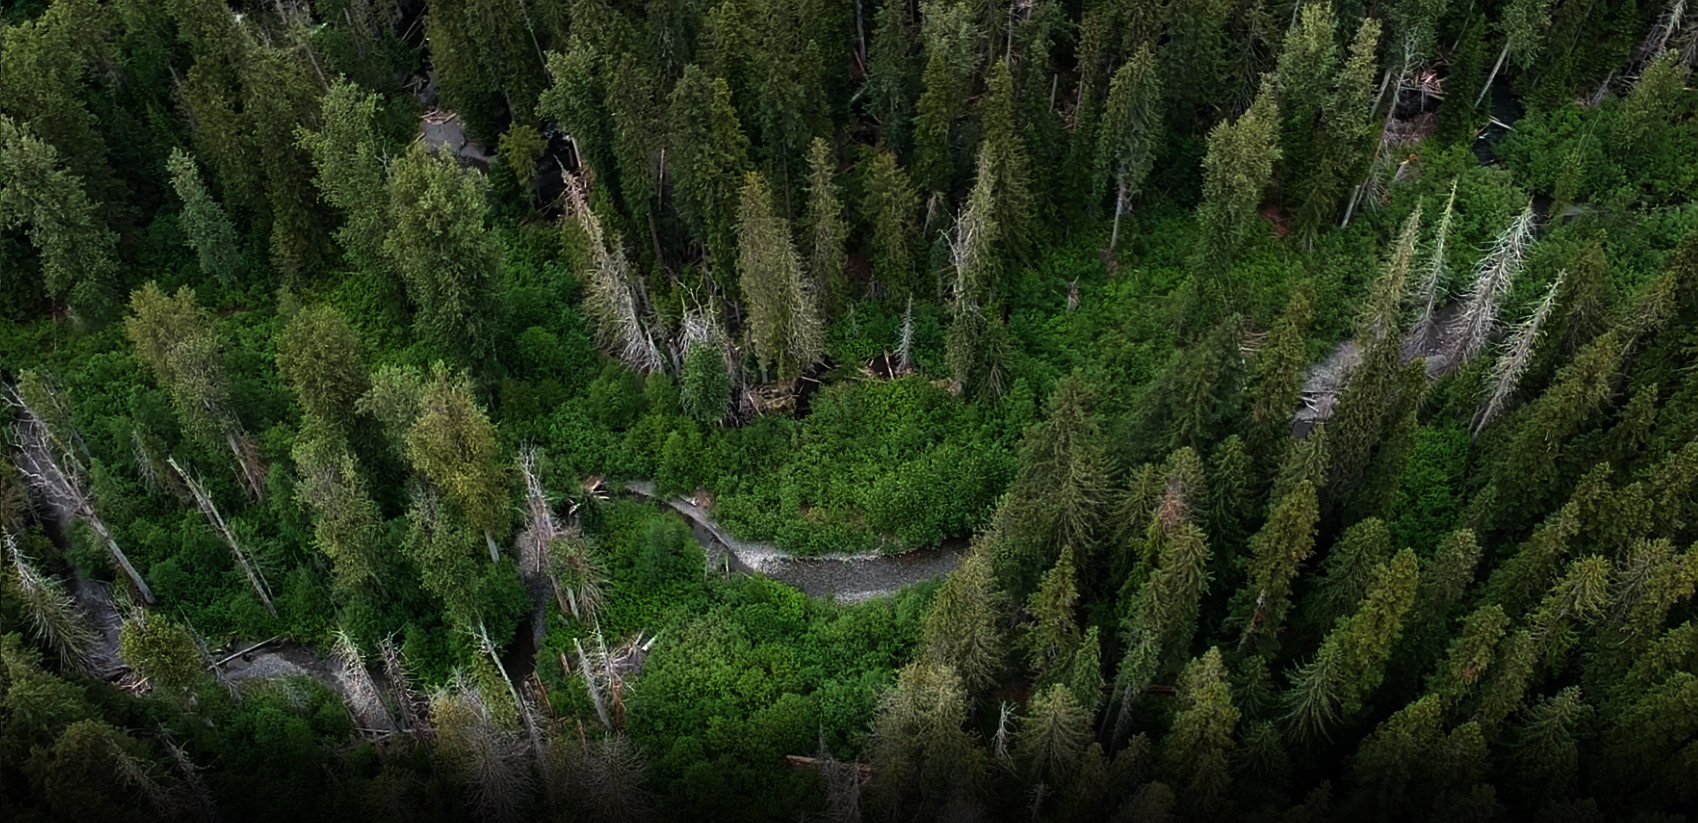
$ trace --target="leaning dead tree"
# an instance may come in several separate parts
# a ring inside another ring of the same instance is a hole
[[[1498,311],[1524,261],[1533,239],[1534,213],[1530,203],[1495,240],[1491,249],[1476,267],[1474,279],[1468,292],[1460,303],[1458,312],[1447,327],[1447,367],[1453,369],[1460,367],[1480,353],[1498,327]]]
[[[1406,360],[1430,352],[1438,341],[1441,330],[1435,314],[1445,273],[1448,238],[1452,226],[1458,182],[1454,180],[1435,236],[1428,250],[1427,259],[1421,270],[1412,299],[1418,313],[1405,340],[1403,355]]]
[[[200,482],[182,469],[173,456],[166,462],[188,487],[197,507],[210,527],[228,546],[235,560],[263,605],[274,618],[278,616],[269,588],[262,571],[244,549]]]
[[[334,634],[334,655],[339,668],[335,675],[342,685],[349,710],[361,731],[368,736],[383,734],[394,731],[396,726],[382,700],[381,693],[366,667],[364,657],[345,631],[338,629]]]
[[[590,275],[584,303],[597,328],[598,341],[607,352],[640,372],[654,371],[663,367],[663,357],[641,315],[641,298],[616,235],[609,239],[588,201],[587,187],[582,177],[563,172],[568,214],[575,218],[588,243],[590,254]]]
[[[1552,309],[1567,271],[1559,274],[1529,318],[1515,328],[1493,368],[1491,379],[1492,390],[1487,401],[1476,416],[1472,432],[1476,436],[1505,408],[1514,392],[1520,378],[1530,364],[1537,340],[1543,325]]]
[[[379,644],[379,653],[384,673],[395,708],[395,717],[400,731],[413,735],[423,735],[430,731],[426,702],[411,686],[412,679],[399,650],[392,638],[386,637]]]
[[[435,729],[432,745],[437,758],[469,795],[479,820],[517,821],[531,793],[532,785],[526,743],[499,724],[479,691],[462,680],[453,688],[440,690],[431,698],[431,714]]]
[[[601,571],[588,541],[574,526],[559,524],[541,482],[538,464],[541,453],[535,446],[526,446],[520,453],[519,468],[525,480],[527,527],[519,536],[519,551],[522,573],[535,591],[545,586],[551,591],[561,611],[579,620],[593,621],[602,604]]]
[[[65,666],[86,672],[92,669],[91,660],[97,637],[75,601],[57,580],[36,570],[32,561],[22,550],[10,531],[0,529],[0,541],[4,546],[6,557],[12,568],[17,586],[18,603],[36,638],[54,651]]]
[[[157,602],[149,586],[131,563],[97,513],[85,484],[86,472],[76,456],[24,399],[16,386],[5,386],[3,396],[16,412],[13,430],[15,449],[14,464],[29,487],[35,491],[43,504],[63,514],[67,520],[80,520],[91,530],[106,550],[113,563],[128,579],[135,593],[149,606]]]

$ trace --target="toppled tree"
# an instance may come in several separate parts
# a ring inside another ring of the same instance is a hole
[[[70,668],[86,671],[91,669],[96,637],[74,600],[57,580],[38,571],[31,560],[18,545],[11,531],[0,530],[0,537],[13,573],[9,578],[8,597],[15,597],[37,640],[55,652],[62,664]]]
[[[262,571],[241,545],[202,484],[182,468],[173,456],[167,460],[168,464],[189,489],[197,507],[211,528],[226,544],[260,601],[274,618],[278,616],[269,588]]]
[[[157,602],[153,592],[125,554],[95,509],[84,479],[86,472],[66,438],[58,436],[26,400],[18,385],[4,388],[4,399],[13,406],[17,416],[13,426],[16,449],[14,458],[16,467],[26,482],[47,504],[63,511],[69,518],[81,521],[96,535],[114,564],[128,579],[136,594],[149,606]],[[25,372],[26,381],[31,373]]]

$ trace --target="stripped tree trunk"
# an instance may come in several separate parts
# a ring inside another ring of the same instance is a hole
[[[255,593],[272,617],[276,618],[278,614],[262,572],[243,549],[202,485],[198,481],[183,470],[173,456],[167,460],[168,464],[181,478],[189,488],[198,508],[212,529],[229,547],[235,560],[246,576]]]

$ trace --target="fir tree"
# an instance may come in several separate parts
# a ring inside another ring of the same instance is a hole
[[[954,671],[946,665],[917,660],[899,671],[895,689],[886,696],[874,721],[866,756],[875,765],[866,792],[871,807],[889,816],[915,820],[931,818],[943,810],[954,796],[972,789],[982,768],[982,758],[970,735],[962,729],[967,715],[967,696]]]
[[[1219,648],[1213,648],[1186,665],[1177,690],[1178,706],[1171,729],[1163,738],[1159,760],[1161,770],[1177,789],[1176,793],[1187,816],[1209,816],[1220,809],[1230,782],[1229,759],[1232,748],[1233,734],[1241,713],[1232,703]]]
[[[837,316],[849,299],[845,257],[847,236],[841,201],[835,181],[836,159],[829,142],[817,136],[809,147],[809,192],[806,224],[810,235],[808,266],[813,293],[820,302],[820,312],[823,319]]]
[[[482,409],[475,402],[468,379],[440,361],[435,363],[420,400],[419,413],[406,438],[407,456],[415,468],[447,496],[468,524],[486,535],[492,562],[499,557],[493,538],[506,535],[509,529],[506,482],[499,456],[495,429]]]
[[[221,205],[214,199],[202,180],[192,157],[179,148],[173,150],[167,167],[172,179],[172,185],[183,205],[180,222],[187,244],[196,251],[202,274],[220,279],[226,285],[232,284],[240,272],[241,258],[235,228]]]
[[[1130,57],[1115,74],[1111,82],[1102,121],[1097,130],[1098,145],[1092,177],[1094,201],[1099,204],[1112,185],[1115,221],[1109,247],[1111,254],[1117,245],[1120,219],[1133,197],[1137,195],[1154,164],[1158,138],[1162,129],[1161,112],[1161,87],[1154,56],[1146,46]]]
[[[389,226],[383,249],[404,284],[415,311],[415,324],[419,335],[463,365],[485,365],[494,355],[494,335],[501,322],[500,275],[500,248],[485,227],[486,203],[483,178],[475,171],[458,166],[451,157],[432,155],[421,142],[395,161],[389,181]]]
[[[1265,82],[1253,105],[1234,121],[1221,120],[1210,131],[1204,164],[1203,200],[1198,210],[1199,239],[1190,263],[1197,283],[1197,298],[1203,317],[1219,317],[1235,300],[1238,290],[1231,268],[1238,251],[1255,236],[1259,223],[1258,208],[1281,152],[1277,140],[1278,99],[1272,85]]]
[[[1064,786],[1074,778],[1083,762],[1090,739],[1090,717],[1064,685],[1054,684],[1033,697],[1028,707],[1028,715],[1021,725],[1015,748],[1033,783],[1054,788]]]
[[[29,241],[40,253],[43,274],[49,294],[66,302],[81,319],[98,322],[115,308],[118,284],[114,234],[106,228],[84,188],[84,182],[62,165],[61,153],[27,128],[0,114],[0,226],[10,230],[27,224]]]
[[[1350,617],[1341,620],[1331,629],[1313,660],[1296,670],[1287,699],[1289,707],[1287,723],[1297,737],[1310,739],[1354,718],[1362,709],[1362,704],[1383,681],[1385,665],[1399,637],[1405,615],[1414,601],[1418,577],[1418,564],[1413,551],[1406,549],[1377,569],[1374,581]]]
[[[1078,604],[1076,573],[1072,547],[1065,546],[1055,565],[1043,577],[1036,592],[1028,599],[1027,610],[1035,620],[1027,628],[1023,641],[1028,664],[1039,680],[1051,679],[1061,672],[1064,663],[1072,658],[1079,640],[1079,627],[1074,612]]]
[[[321,127],[316,131],[298,127],[296,140],[309,154],[315,172],[312,179],[322,199],[342,215],[344,223],[335,234],[350,262],[364,271],[375,272],[385,265],[383,241],[391,217],[385,178],[388,153],[377,123],[380,96],[344,79],[331,86],[321,105]]]
[[[1291,587],[1301,565],[1313,551],[1318,510],[1314,486],[1307,480],[1299,480],[1291,490],[1278,500],[1263,527],[1251,540],[1251,555],[1247,567],[1247,584],[1234,600],[1231,610],[1233,625],[1241,627],[1239,648],[1264,653],[1276,649],[1289,607]]]
[[[874,277],[881,288],[892,298],[912,297],[917,292],[925,296],[915,281],[913,239],[917,233],[919,198],[906,172],[898,163],[896,154],[887,148],[874,149],[864,164],[866,171],[862,188],[864,192],[862,210],[869,237],[868,242]]]
[[[284,326],[277,339],[277,362],[279,374],[294,393],[297,403],[306,417],[346,438],[355,424],[355,404],[371,385],[363,359],[361,342],[340,312],[325,303],[300,309]]]
[[[801,262],[793,244],[787,222],[775,212],[765,181],[757,172],[748,173],[744,182],[738,228],[740,290],[747,305],[749,343],[757,358],[781,380],[793,380],[823,355],[822,329],[815,297],[803,276]]]
[[[1003,595],[999,592],[992,576],[989,561],[982,553],[975,553],[945,579],[927,616],[922,631],[924,657],[933,664],[959,673],[960,682],[973,691],[992,685],[1002,666],[1003,643],[1000,627]]]
[[[882,3],[875,13],[875,24],[869,49],[867,87],[871,111],[880,124],[885,143],[899,155],[908,153],[911,143],[915,103],[918,96],[919,66],[916,44],[909,16],[909,3],[900,1]]]
[[[736,225],[739,191],[749,164],[749,147],[732,104],[730,87],[723,78],[710,78],[695,65],[686,67],[670,98],[671,146],[668,169],[673,178],[672,196],[680,215],[696,237],[701,237],[722,284],[734,284]]]

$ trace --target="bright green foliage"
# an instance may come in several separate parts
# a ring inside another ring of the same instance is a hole
[[[731,385],[725,362],[725,357],[720,347],[709,342],[690,344],[686,349],[679,385],[679,398],[684,412],[701,423],[718,423],[726,414],[730,403]]]
[[[1203,200],[1198,209],[1199,238],[1191,260],[1204,316],[1221,316],[1236,294],[1232,265],[1238,252],[1259,233],[1260,219],[1258,209],[1281,151],[1277,139],[1279,103],[1274,88],[1265,82],[1253,105],[1236,120],[1218,122],[1209,132],[1207,153],[1204,160]]]
[[[1296,671],[1287,697],[1289,708],[1287,723],[1299,739],[1312,739],[1357,716],[1364,702],[1383,681],[1384,667],[1401,633],[1403,620],[1413,602],[1419,577],[1417,560],[1413,551],[1406,549],[1376,570],[1375,579],[1351,616],[1340,620],[1326,637],[1314,659]]]
[[[991,572],[989,560],[981,553],[974,553],[946,578],[926,619],[923,630],[924,656],[933,666],[949,669],[952,680],[959,674],[960,683],[973,691],[992,684],[1002,667],[1003,644],[1002,631],[999,625],[1004,596],[998,589]]]
[[[183,206],[180,222],[187,244],[196,251],[202,274],[222,280],[227,285],[233,283],[241,268],[241,256],[235,229],[227,214],[207,189],[191,156],[179,148],[173,150],[168,166],[174,189]]]
[[[499,295],[500,249],[486,229],[484,183],[478,172],[458,166],[451,157],[434,155],[420,142],[393,163],[389,185],[389,227],[383,249],[407,288],[418,334],[464,365],[480,365],[494,355],[493,336],[500,323],[502,309]]]
[[[1251,556],[1248,563],[1246,587],[1239,592],[1232,605],[1232,625],[1242,627],[1239,648],[1267,653],[1277,647],[1290,603],[1291,586],[1302,564],[1313,551],[1316,525],[1319,515],[1315,489],[1309,481],[1301,480],[1274,505],[1264,526],[1251,540]]]
[[[828,319],[837,315],[848,299],[845,249],[847,238],[847,230],[840,198],[835,181],[836,159],[829,142],[817,136],[810,145],[808,198],[806,218],[807,234],[811,241],[808,245],[808,270],[813,292],[821,304],[821,317]]]
[[[203,669],[203,658],[195,639],[185,628],[161,615],[147,615],[124,622],[119,634],[119,653],[127,664],[147,679],[155,692],[174,700],[188,700],[207,677]]]
[[[508,494],[495,429],[474,399],[468,379],[438,360],[420,398],[418,415],[406,437],[407,459],[453,503],[469,525],[489,535],[504,536],[509,529]]]
[[[793,380],[819,359],[823,351],[822,331],[817,300],[803,272],[786,219],[775,213],[768,187],[759,173],[748,172],[742,190],[738,226],[739,288],[748,309],[748,343],[763,367],[780,380]]]
[[[497,155],[502,165],[525,202],[533,201],[535,194],[534,178],[537,161],[547,146],[545,139],[535,126],[517,122],[501,134],[497,146]]]
[[[29,129],[0,114],[0,228],[11,230],[26,225],[30,241],[41,254],[43,274],[49,294],[69,304],[78,315],[97,322],[116,307],[117,275],[114,253],[115,236],[107,229],[85,191],[83,181],[62,165],[61,155],[53,146],[35,136]]]
[[[1054,567],[1044,574],[1037,591],[1028,599],[1027,610],[1034,618],[1022,639],[1029,667],[1041,679],[1052,679],[1073,656],[1079,640],[1079,628],[1075,614],[1078,598],[1073,550],[1065,546]]]
[[[297,403],[306,417],[346,437],[355,423],[356,403],[370,389],[370,379],[363,359],[361,342],[341,313],[329,305],[320,304],[301,309],[283,327],[277,341],[277,370],[293,392]]]
[[[375,272],[385,264],[383,240],[391,218],[385,181],[386,146],[376,123],[381,97],[344,79],[333,84],[321,104],[321,127],[315,131],[302,128],[297,132],[297,140],[308,151],[315,172],[313,179],[322,199],[343,216],[343,224],[335,234],[351,263],[368,272]]]
[[[1224,800],[1231,777],[1228,766],[1234,731],[1241,714],[1232,702],[1219,647],[1214,647],[1186,665],[1177,689],[1178,705],[1172,728],[1164,738],[1159,755],[1161,771],[1175,787],[1182,807],[1191,815],[1209,815],[1216,811]]]
[[[713,264],[719,269],[721,282],[730,282],[736,263],[736,232],[739,195],[749,163],[749,142],[743,133],[732,104],[730,87],[723,78],[710,78],[694,65],[687,67],[669,98],[672,153],[667,166],[674,178],[672,190],[675,205],[694,235],[701,239]]]

